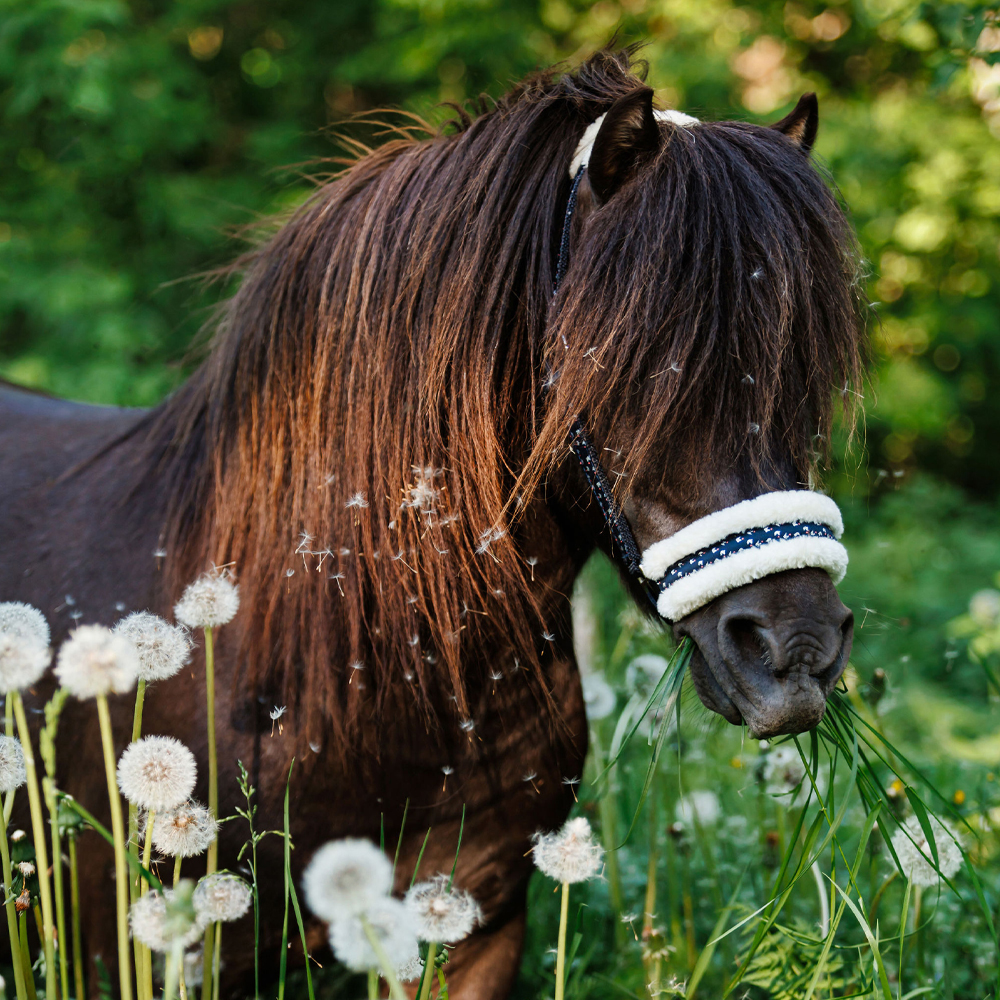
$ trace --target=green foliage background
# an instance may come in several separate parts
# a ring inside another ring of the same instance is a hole
[[[310,163],[339,152],[329,127],[364,109],[398,105],[440,119],[439,102],[498,92],[526,72],[562,59],[572,64],[612,37],[646,41],[651,80],[663,102],[706,116],[774,120],[807,88],[821,95],[822,123],[817,154],[844,193],[871,265],[871,288],[884,356],[867,402],[873,482],[921,466],[990,498],[1000,485],[1000,399],[994,391],[1000,368],[1000,71],[990,67],[1000,43],[981,6],[876,0],[834,3],[713,0],[602,0],[596,4],[559,0],[298,0],[2,0],[0,18],[0,373],[12,380],[80,399],[148,406],[184,378],[186,349],[218,290],[185,279],[225,262],[239,250],[234,231],[305,197]]]

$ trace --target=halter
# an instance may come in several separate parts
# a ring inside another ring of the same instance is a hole
[[[849,555],[839,540],[844,529],[841,514],[833,499],[811,490],[771,491],[716,511],[693,522],[641,552],[629,524],[617,502],[597,452],[578,416],[570,428],[569,446],[598,505],[612,540],[613,553],[646,591],[661,616],[675,622],[732,589],[785,570],[813,567],[827,570],[836,585],[845,575]],[[568,267],[571,223],[581,181],[605,115],[589,124],[576,148],[569,172],[572,183],[563,221],[553,292],[555,298]],[[654,111],[655,120],[686,128],[699,124],[697,119],[676,111]]]

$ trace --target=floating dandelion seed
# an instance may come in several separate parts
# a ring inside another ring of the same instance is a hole
[[[522,775],[521,781],[525,783],[529,783],[537,794],[541,794],[538,787],[535,783],[535,779],[537,778],[537,772],[530,772]]]
[[[541,634],[543,639],[548,642],[554,641],[556,637],[554,633],[544,632],[544,630]]]
[[[535,567],[538,563],[538,558],[534,556],[526,557],[526,563],[531,569],[531,580],[534,581],[534,573]]]
[[[351,509],[352,508],[360,510],[368,507],[368,502],[364,493],[359,490],[351,495],[345,503],[345,508]]]
[[[570,788],[574,798],[576,803],[578,800],[576,788],[580,783],[580,778],[564,777],[561,781],[562,785]]]
[[[603,850],[594,840],[588,821],[581,816],[568,821],[561,830],[548,834],[536,833],[533,838],[534,846],[532,851],[534,863],[543,873],[561,883],[575,883],[588,880],[597,874],[601,866]]]
[[[454,944],[468,936],[482,917],[481,908],[469,892],[453,888],[451,877],[445,874],[439,874],[432,879],[412,885],[403,902],[415,918],[417,936],[424,941]]]
[[[226,922],[234,921],[245,915],[249,908],[252,897],[251,889],[243,879],[230,873],[216,872],[203,877],[198,883],[193,893],[193,904],[198,917],[203,923]]]
[[[444,778],[442,786],[442,791],[445,791],[447,779],[450,775],[454,773],[454,768],[448,765],[441,766],[441,768]]]
[[[163,548],[157,548],[152,553],[154,558],[158,559],[163,559],[167,557],[167,551]]]
[[[235,616],[239,607],[239,594],[237,585],[231,582],[227,572],[223,571],[214,571],[203,575],[186,588],[174,609],[174,616],[177,621],[191,628],[215,628],[229,623]]]
[[[272,728],[271,735],[273,738],[275,722],[278,724],[279,734],[280,736],[283,732],[283,727],[279,720],[284,716],[287,710],[287,706],[274,706],[269,714],[272,721]]]
[[[129,921],[134,937],[155,952],[169,952],[175,944],[186,948],[196,943],[205,927],[198,919],[191,900],[192,888],[189,880],[183,880],[174,890],[166,889],[163,893],[153,890],[133,903],[129,912]]]
[[[303,886],[308,906],[321,920],[334,921],[363,911],[392,890],[392,864],[376,846],[367,840],[348,838],[330,842],[317,850],[303,875]]]
[[[176,674],[189,660],[193,642],[184,628],[170,624],[158,616],[145,611],[136,611],[117,623],[112,630],[115,634],[123,636],[133,644],[137,652],[139,661],[139,678],[148,682],[168,679]]]
[[[54,671],[61,685],[80,700],[112,694],[123,694],[130,690],[136,682],[140,668],[139,657],[135,647],[127,638],[99,625],[84,625],[75,629],[60,648]]]
[[[506,531],[498,527],[492,527],[480,533],[478,545],[475,550],[476,554],[484,554],[488,553],[492,556],[490,548],[493,543],[500,540],[506,535]],[[494,560],[497,557],[493,556]]]
[[[0,687],[6,693],[32,686],[41,678],[48,666],[51,659],[51,653],[48,647],[33,636],[2,633],[0,637]]]
[[[950,880],[961,867],[963,859],[954,828],[950,824],[942,822],[933,816],[928,816],[937,854],[939,875],[933,866],[933,854],[925,834],[916,815],[911,815],[902,827],[893,834],[891,841],[897,856],[902,873],[915,886],[930,887],[937,885],[943,877]]]
[[[128,801],[140,808],[153,811],[175,809],[187,800],[193,790],[196,778],[196,762],[193,754],[183,743],[171,737],[159,736],[148,736],[130,744],[120,758],[117,771],[119,788]]]
[[[442,491],[435,486],[435,479],[441,474],[441,470],[430,467],[413,467],[414,477],[414,483],[407,491],[407,497],[403,503],[403,507],[416,509],[426,514],[432,514]]]
[[[460,728],[463,732],[470,733],[475,730],[475,722],[471,719],[464,719],[460,721]]]
[[[189,800],[176,808],[156,813],[153,822],[152,841],[157,850],[168,856],[185,858],[200,855],[215,841],[217,834],[217,822],[206,807]]]
[[[344,595],[344,591],[340,581],[345,580],[345,576],[341,571],[328,576],[328,579],[336,581],[339,590],[342,597]]]
[[[414,917],[402,902],[390,897],[375,900],[361,912],[332,920],[330,927],[330,946],[339,960],[356,972],[380,967],[379,959],[368,938],[362,917],[381,945],[382,950],[397,966],[406,967],[419,953]]]
[[[0,735],[0,793],[11,793],[26,782],[26,772],[23,751],[20,741],[12,736]]]
[[[0,606],[0,635],[32,639],[43,646],[48,646],[51,640],[50,629],[47,621],[41,611],[31,605],[21,602],[2,602]]]
[[[420,640],[419,635],[414,635],[410,636],[412,637],[408,640],[408,644],[412,647],[419,645]]]

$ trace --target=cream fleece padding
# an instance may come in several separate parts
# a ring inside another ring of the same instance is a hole
[[[587,127],[579,142],[570,165],[569,176],[574,179],[581,166],[586,167],[589,163],[592,150],[601,126],[606,115],[602,115]],[[670,110],[653,110],[654,118],[658,121],[668,123],[682,127],[687,127],[699,123],[698,119],[678,111]]]
[[[821,568],[829,573],[835,584],[841,581],[846,572],[848,561],[847,551],[841,543],[832,539],[811,536],[800,537],[771,542],[756,548],[744,550],[713,563],[678,580],[659,595],[656,608],[665,619],[677,621],[728,591],[775,573],[786,570],[804,568]]]
[[[830,527],[838,539],[843,532],[842,516],[835,502],[823,494],[804,489],[766,493],[715,512],[693,522],[669,537],[655,543],[645,550],[640,567],[641,573],[649,580],[660,580],[674,563],[741,531],[797,521],[818,523]],[[735,560],[735,556],[724,561]]]

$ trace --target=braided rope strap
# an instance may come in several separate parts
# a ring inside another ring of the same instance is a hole
[[[659,592],[656,603],[658,612],[665,618],[675,622],[730,590],[775,573],[800,568],[826,569],[836,585],[845,576],[849,554],[839,540],[843,531],[843,518],[834,500],[813,491],[796,490],[767,493],[707,515],[644,550],[639,570],[648,580],[657,581]]]

